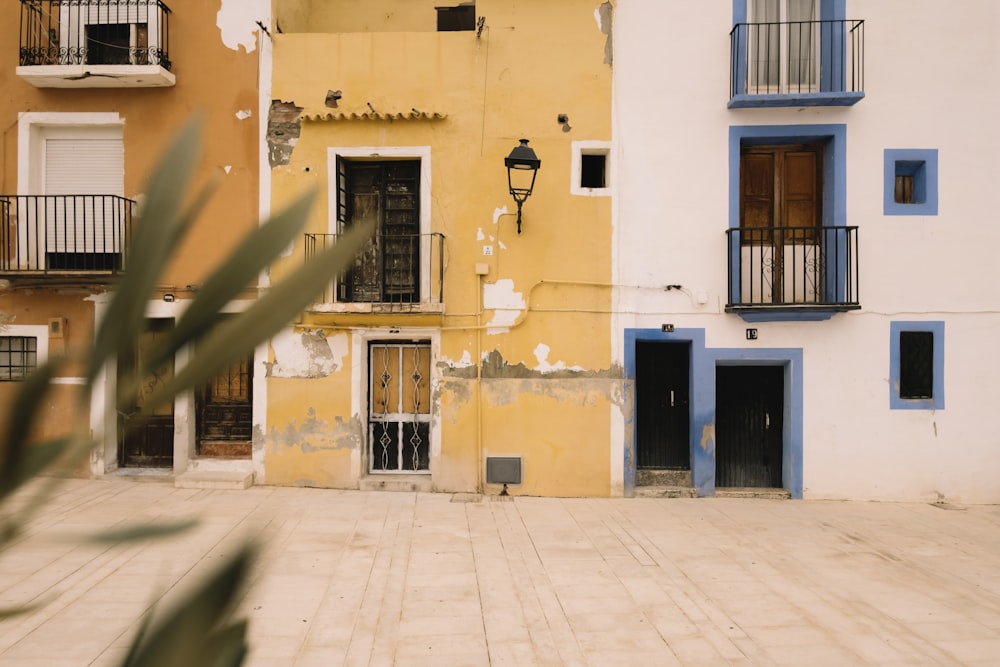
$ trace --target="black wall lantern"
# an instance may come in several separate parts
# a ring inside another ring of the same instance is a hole
[[[522,204],[532,193],[536,175],[541,163],[533,150],[528,145],[528,139],[520,139],[520,144],[513,149],[505,159],[508,175],[509,190],[517,205],[517,233],[521,234],[521,220]],[[530,170],[530,180],[528,174]]]

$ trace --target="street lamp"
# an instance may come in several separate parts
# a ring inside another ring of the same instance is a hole
[[[517,218],[517,233],[521,234],[522,207],[523,203],[532,193],[536,175],[541,163],[533,150],[528,145],[528,139],[520,139],[520,144],[513,149],[505,159],[505,164],[508,171],[508,177],[509,191],[517,204],[518,211]],[[530,172],[530,181],[527,173]]]

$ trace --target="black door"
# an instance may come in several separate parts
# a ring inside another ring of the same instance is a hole
[[[172,401],[151,409],[145,405],[145,400],[155,390],[173,376],[174,363],[170,360],[157,368],[147,370],[123,409],[119,411],[119,461],[121,466],[146,467],[171,467],[173,463],[174,418]],[[119,355],[118,364],[119,387],[126,387],[137,371],[145,366],[144,359],[173,324],[173,320],[150,320],[147,330],[141,334],[135,348],[130,352]]]
[[[718,366],[716,372],[716,487],[749,487],[782,488],[784,368],[780,366]]]
[[[690,468],[689,438],[689,401],[690,343],[652,342],[638,342],[636,346],[636,371],[637,467],[643,469],[667,469],[686,470]]]

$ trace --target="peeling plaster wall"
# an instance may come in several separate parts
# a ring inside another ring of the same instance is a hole
[[[569,184],[574,140],[611,141],[611,69],[606,63],[611,13],[571,0],[513,4],[504,0],[476,0],[477,15],[487,17],[483,31],[440,33],[403,21],[405,12],[422,11],[421,25],[433,25],[435,2],[367,2],[311,3],[298,25],[307,33],[282,32],[274,41],[273,106],[269,137],[273,202],[276,208],[310,187],[322,192],[306,230],[315,234],[336,231],[329,152],[362,147],[374,154],[418,146],[431,148],[429,229],[445,236],[443,312],[412,314],[358,304],[325,304],[302,321],[329,324],[328,341],[344,332],[350,351],[327,376],[317,370],[302,341],[276,341],[269,385],[269,424],[280,433],[303,419],[296,406],[311,405],[326,423],[367,415],[366,341],[405,335],[441,339],[432,364],[433,428],[439,429],[441,448],[431,464],[434,490],[475,490],[480,484],[484,455],[503,452],[524,457],[528,478],[514,493],[557,495],[609,495],[611,486],[607,436],[617,395],[621,372],[610,359],[610,282],[611,197],[574,197]],[[532,197],[524,206],[522,233],[517,235],[512,203],[500,165],[520,137],[528,137],[543,161]],[[271,268],[274,281],[301,265],[301,247]],[[313,454],[294,447],[282,450],[288,461],[304,466]],[[331,90],[338,93],[335,117],[327,103]],[[557,120],[560,113],[572,117],[571,130]],[[536,100],[546,99],[551,112],[540,110]],[[534,44],[553,44],[540,56]],[[476,274],[477,264],[485,264],[486,275]],[[363,477],[363,459],[354,472]],[[562,279],[580,284],[553,285]]]
[[[328,488],[357,488],[357,475],[353,464],[357,459],[363,442],[364,426],[357,418],[346,420],[338,416],[329,421],[318,416],[314,408],[309,407],[303,415],[279,428],[274,426],[263,439],[264,455],[266,463],[266,484]]]

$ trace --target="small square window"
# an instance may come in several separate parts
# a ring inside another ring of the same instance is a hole
[[[573,141],[572,146],[571,175],[571,194],[587,196],[611,196],[611,168],[610,143],[601,141]]]
[[[944,322],[890,322],[890,409],[944,409],[943,359],[944,355]]]
[[[36,337],[18,336],[1,336],[0,341],[0,381],[13,381],[25,379],[37,366],[37,341]]]
[[[938,184],[937,149],[885,149],[885,182],[884,215],[937,215],[938,207]]]

